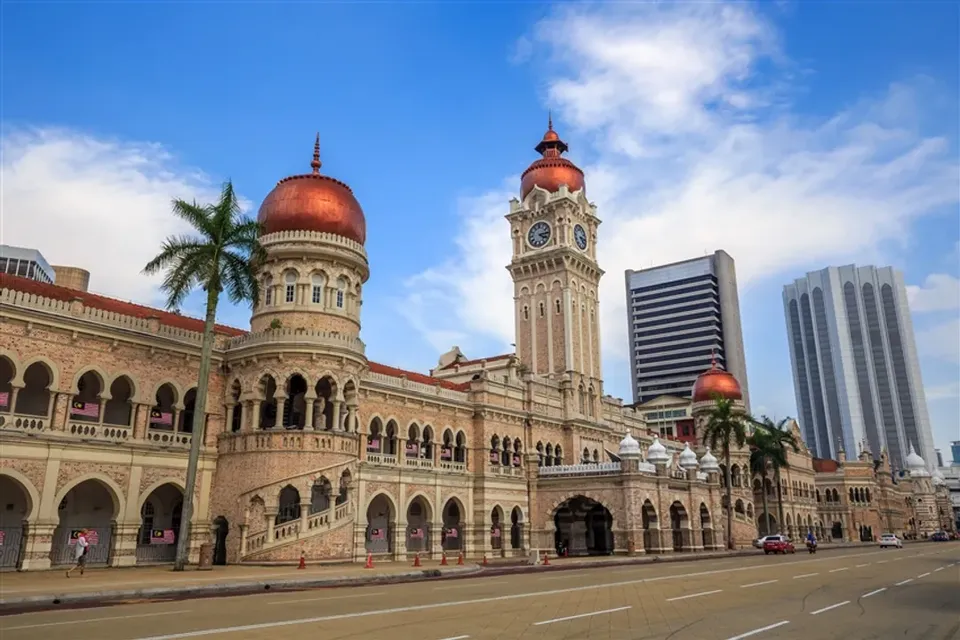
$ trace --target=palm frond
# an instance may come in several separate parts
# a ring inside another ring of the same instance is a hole
[[[213,222],[213,212],[210,206],[203,206],[196,203],[195,201],[191,203],[181,199],[174,199],[172,202],[172,213],[189,224],[195,230],[208,240],[215,236],[215,228]]]

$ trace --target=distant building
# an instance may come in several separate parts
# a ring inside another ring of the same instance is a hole
[[[911,443],[932,468],[936,458],[905,288],[902,274],[892,268],[848,265],[811,272],[783,288],[783,299],[797,404],[806,443],[820,458],[837,456],[839,442],[846,451],[856,451],[863,442],[875,453],[887,448],[893,468],[904,468]]]
[[[635,406],[637,412],[640,413],[647,426],[648,430],[657,434],[661,437],[685,441],[695,442],[696,438],[692,410],[692,403],[690,399],[677,396],[663,395],[646,402]]]
[[[945,466],[944,463],[941,450],[939,449],[935,449],[936,459],[937,463],[937,467],[940,468]]]
[[[689,399],[697,376],[710,368],[714,354],[718,364],[736,378],[742,388],[744,405],[749,409],[748,387],[734,259],[723,250],[703,257],[637,271],[627,270],[625,274],[633,397],[635,404],[643,404],[665,395]]]
[[[40,252],[34,249],[24,248],[7,245],[0,245],[0,273],[15,275],[50,284],[55,283],[55,272]]]
[[[952,441],[951,444],[951,451],[952,465],[956,466],[960,466],[960,441]]]

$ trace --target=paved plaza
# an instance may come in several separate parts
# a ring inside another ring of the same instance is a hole
[[[527,638],[621,640],[647,638],[694,639],[787,638],[820,639],[917,638],[945,640],[956,637],[960,626],[960,543],[908,545],[904,550],[882,550],[875,547],[853,548],[815,555],[731,557],[681,563],[661,563],[432,580],[415,584],[333,588],[196,600],[183,599],[76,610],[49,611],[1,617],[0,627],[4,640],[28,640],[48,637],[50,633],[69,633],[72,640],[171,640],[196,637],[269,638],[353,639],[500,640]]]

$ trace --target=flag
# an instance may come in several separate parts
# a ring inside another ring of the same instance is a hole
[[[452,448],[448,447],[442,447],[441,450],[441,460],[452,460],[453,452]]]
[[[175,535],[173,529],[167,529],[163,530],[151,530],[150,543],[153,544],[162,544],[169,545],[175,543]]]
[[[90,403],[78,401],[73,401],[71,410],[71,414],[75,416],[80,416],[98,418],[99,416],[99,403]]]
[[[168,412],[162,412],[157,409],[152,409],[150,415],[150,420],[151,424],[164,425],[172,425],[172,413]]]
[[[7,408],[9,403],[9,392],[0,392],[0,407]]]
[[[377,438],[373,438],[368,441],[368,446],[367,444],[368,449],[372,449],[375,450],[379,449],[380,445],[380,440]]]

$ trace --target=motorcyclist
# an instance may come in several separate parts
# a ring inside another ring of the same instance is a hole
[[[816,547],[817,541],[812,530],[808,532],[806,539],[807,545],[810,547]]]

